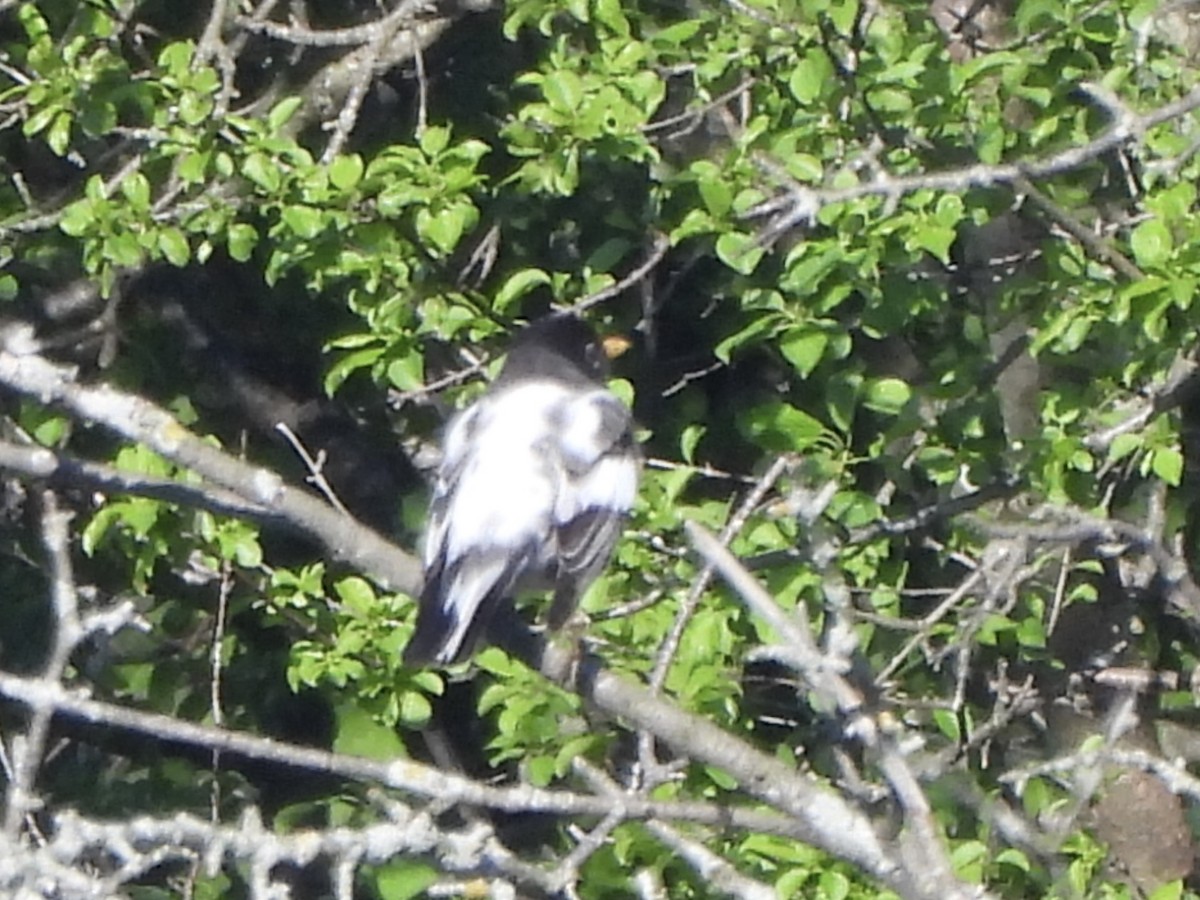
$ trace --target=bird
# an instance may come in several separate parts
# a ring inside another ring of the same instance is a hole
[[[561,628],[574,612],[581,596],[607,565],[636,496],[640,465],[631,410],[605,386],[608,358],[592,327],[569,311],[539,317],[516,334],[497,378],[479,399],[452,419],[443,438],[443,457],[433,486],[423,552],[424,582],[419,598],[416,628],[402,656],[407,666],[447,666],[467,661],[483,642],[495,615],[521,593],[554,589],[546,623],[553,631]]]

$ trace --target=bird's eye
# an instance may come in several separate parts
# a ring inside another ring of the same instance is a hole
[[[585,352],[585,358],[590,368],[597,371],[603,370],[606,360],[602,347],[595,343],[589,343]]]

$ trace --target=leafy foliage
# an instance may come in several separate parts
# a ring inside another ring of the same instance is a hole
[[[986,811],[1003,802],[1040,827],[1070,806],[1061,773],[1027,771],[1040,758],[1078,748],[1028,736],[1016,685],[1027,680],[1045,708],[1085,695],[1101,733],[1107,699],[1077,682],[1108,666],[1190,672],[1196,611],[1180,599],[1194,569],[1194,405],[1189,392],[1200,254],[1196,233],[1195,40],[1164,7],[1142,2],[975,5],[772,0],[716,5],[520,0],[456,19],[444,8],[421,51],[363,65],[367,80],[334,96],[346,47],[308,37],[377,21],[373,3],[312,3],[310,30],[231,15],[213,26],[166,3],[38,1],[4,9],[0,136],[10,175],[0,190],[0,299],[11,319],[41,323],[39,349],[75,361],[90,377],[156,399],[214,445],[327,487],[357,515],[415,545],[426,495],[416,474],[448,413],[472,399],[517,319],[576,303],[606,329],[641,334],[615,383],[642,422],[648,465],[637,510],[612,566],[585,600],[589,639],[611,669],[657,684],[671,701],[833,785],[852,769],[874,783],[879,767],[842,751],[844,719],[764,647],[781,637],[719,583],[693,597],[700,570],[681,523],[735,527],[728,543],[784,609],[803,611],[823,640],[848,623],[866,702],[899,721],[930,760],[926,784],[956,877],[1006,895],[1183,895],[1181,870],[1123,885],[1087,817],[1071,818],[1051,853],[1016,845]],[[647,761],[634,735],[493,647],[462,671],[412,672],[399,664],[415,605],[255,518],[90,484],[84,476],[63,495],[76,511],[80,576],[102,604],[129,595],[150,630],[118,633],[72,661],[72,678],[109,700],[381,759],[429,754],[421,729],[449,727],[464,743],[457,765],[542,787],[578,784],[577,759],[626,774]],[[283,788],[252,770],[213,768],[208,759],[106,754],[99,779],[82,751],[53,768],[47,789],[69,806],[110,816],[191,810],[233,817],[250,797],[288,828],[372,820],[363,792],[320,784]],[[688,834],[782,895],[867,896],[876,886],[855,868],[778,834]],[[114,442],[29,399],[6,403],[6,432],[156,484],[201,485],[197,475],[139,445]],[[632,869],[653,873],[675,897],[706,896],[709,888],[646,824],[622,822],[582,864],[579,897],[627,892]],[[730,772],[683,760],[653,796],[745,805]],[[416,896],[432,882],[430,866],[400,861],[362,869],[361,889],[383,898]],[[0,578],[26,596],[36,544],[14,486],[4,527],[14,552]],[[1143,719],[1192,709],[1190,694],[1171,688],[1141,700]],[[301,468],[272,429],[284,421],[318,459]],[[14,620],[44,639],[52,625],[24,599]],[[228,890],[229,872],[193,882],[195,896]],[[560,856],[574,844],[561,827],[537,840]],[[6,645],[4,666],[32,672],[33,661]],[[1097,617],[1127,638],[1117,650],[1098,634]]]

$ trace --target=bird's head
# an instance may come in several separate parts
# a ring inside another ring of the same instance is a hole
[[[498,380],[504,382],[519,378],[542,376],[556,380],[602,382],[607,377],[609,360],[628,349],[629,340],[616,336],[600,340],[590,325],[572,313],[556,313],[536,320],[527,326],[514,338]]]

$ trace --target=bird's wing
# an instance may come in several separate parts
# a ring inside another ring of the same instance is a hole
[[[551,628],[559,628],[572,613],[579,595],[606,565],[619,536],[624,519],[634,503],[640,459],[632,439],[630,411],[605,389],[581,396],[563,407],[557,444],[562,466],[562,481],[555,509],[558,561],[555,596],[547,620]]]
[[[554,509],[558,484],[554,461],[541,450],[552,431],[548,416],[564,389],[535,385],[508,390],[482,400],[453,423],[446,436],[444,457],[431,506],[425,551],[426,582],[421,598],[417,629],[405,652],[406,664],[457,662],[470,654],[497,606],[527,579],[543,570],[554,545]]]
[[[443,444],[443,455],[430,504],[426,527],[423,560],[427,569],[435,565],[439,555],[443,555],[446,540],[447,512],[456,485],[460,482],[463,471],[469,461],[473,440],[479,428],[481,417],[486,418],[486,403],[480,402],[466,409],[452,421],[446,432]]]
[[[497,610],[508,599],[537,548],[527,544],[517,552],[490,550],[471,552],[446,567],[443,555],[428,572],[420,600],[420,613],[415,630],[404,651],[404,662],[411,667],[428,664],[451,665],[464,661],[474,650]]]

